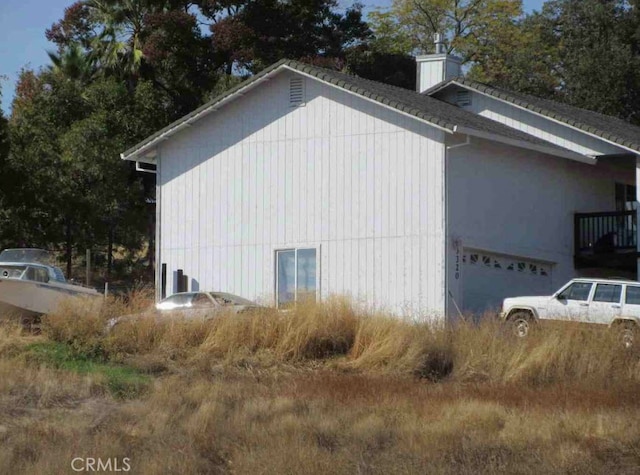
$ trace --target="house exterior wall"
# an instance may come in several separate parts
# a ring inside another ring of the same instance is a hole
[[[594,156],[608,154],[626,153],[626,151],[612,144],[607,143],[601,139],[593,137],[583,132],[528,111],[492,97],[475,91],[471,91],[471,104],[464,109],[478,114],[557,145],[588,156]],[[438,97],[455,105],[457,88],[450,88]]]
[[[577,275],[573,262],[573,215],[577,212],[615,211],[615,182],[635,185],[635,169],[610,166],[603,160],[597,165],[590,165],[479,139],[472,138],[470,145],[448,149],[446,172],[447,176],[449,288],[458,302],[462,302],[465,280],[462,258],[466,249],[484,250],[492,254],[520,257],[530,260],[550,263],[551,284],[554,289]],[[456,259],[458,276],[456,280]]]
[[[443,314],[445,302],[444,173],[444,133],[428,125],[311,78],[305,78],[306,106],[292,108],[289,103],[289,79],[296,73],[284,72],[163,143],[158,150],[159,215],[158,224],[158,263],[167,263],[167,295],[177,291],[175,272],[181,268],[189,278],[189,290],[220,290],[271,303],[275,295],[275,250],[314,247],[318,253],[318,284],[320,297],[341,294],[400,313],[406,311]]]

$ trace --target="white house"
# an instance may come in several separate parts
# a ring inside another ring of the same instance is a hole
[[[443,316],[457,314],[456,306],[475,313],[498,305],[505,296],[549,293],[575,275],[637,275],[636,182],[640,151],[640,128],[610,117],[460,79],[460,61],[444,54],[417,57],[419,91],[415,92],[285,59],[124,152],[121,158],[155,165],[157,176],[157,297],[181,290],[220,290],[279,304],[309,296],[348,295],[358,301],[400,313]]]

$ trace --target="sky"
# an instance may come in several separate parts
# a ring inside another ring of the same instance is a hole
[[[26,66],[35,69],[50,63],[46,51],[55,50],[55,46],[47,41],[44,34],[45,30],[62,17],[66,7],[72,4],[75,0],[0,0],[0,76],[7,77],[0,80],[2,95],[2,109],[8,115],[15,85],[20,69]],[[385,7],[390,4],[392,0],[364,0],[365,8]],[[524,0],[525,11],[539,10],[545,0]]]

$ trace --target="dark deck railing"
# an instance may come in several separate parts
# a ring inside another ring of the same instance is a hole
[[[576,256],[588,254],[604,254],[636,250],[637,246],[637,211],[585,213],[575,213],[574,218],[575,248]]]

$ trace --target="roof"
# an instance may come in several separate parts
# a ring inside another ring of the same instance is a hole
[[[640,152],[640,128],[620,119],[555,101],[510,91],[460,77],[439,84],[422,93],[431,96],[452,85],[465,87],[510,103],[584,131],[589,134],[599,137],[634,151]]]
[[[533,149],[574,159],[585,158],[580,155],[544,140],[504,125],[498,122],[464,110],[454,105],[420,93],[347,74],[318,67],[297,61],[284,59],[276,63],[159,131],[122,153],[120,158],[133,160],[146,150],[202,117],[222,107],[225,103],[272,76],[286,69],[295,71],[320,80],[428,123],[450,133],[458,132],[497,140],[517,146],[527,146]]]

